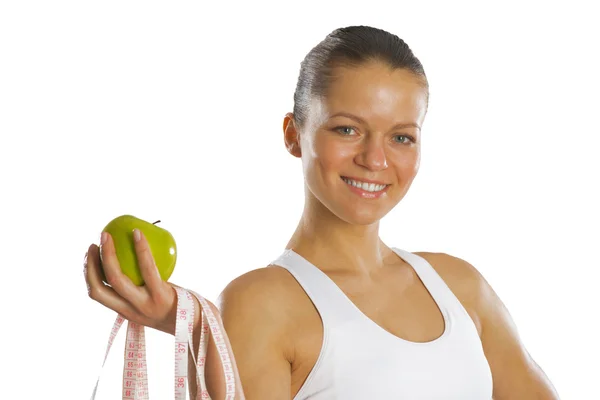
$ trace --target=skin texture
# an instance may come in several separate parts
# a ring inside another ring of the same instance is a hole
[[[296,126],[293,113],[286,114],[283,123],[284,143],[289,153],[301,160],[305,181],[305,206],[297,227],[286,247],[297,252],[328,275],[364,314],[393,335],[415,342],[431,341],[442,334],[445,325],[440,311],[413,269],[395,254],[379,237],[379,221],[405,196],[419,169],[421,131],[427,108],[425,91],[417,78],[406,70],[392,70],[384,64],[374,62],[354,68],[337,67],[336,77],[325,98],[313,100],[305,127]],[[243,387],[236,398],[253,400],[292,399],[300,389],[314,365],[322,344],[323,333],[321,319],[310,299],[286,269],[271,265],[253,270],[233,280],[222,292],[213,310],[220,312]],[[430,263],[464,306],[477,328],[494,380],[494,399],[559,399],[551,383],[529,355],[520,340],[509,313],[488,283],[474,267],[465,261],[444,253],[416,252]],[[98,286],[97,250],[92,245],[87,276],[91,297],[137,322],[169,332],[174,321],[172,295],[168,295],[169,284],[150,279],[153,289],[134,289],[123,283],[114,260],[109,263],[107,277],[114,289]],[[391,185],[380,199],[363,199],[350,191],[340,176],[350,176],[381,181]],[[213,400],[224,398],[224,383],[221,376],[221,365],[211,340],[208,347],[206,381]],[[150,259],[141,271],[149,275],[153,273]],[[195,397],[195,386],[192,379],[190,393]],[[109,259],[110,245],[104,245]],[[161,317],[152,319],[151,312]],[[398,124],[418,125],[398,127]]]

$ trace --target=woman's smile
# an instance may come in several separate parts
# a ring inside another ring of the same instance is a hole
[[[376,199],[382,197],[388,189],[390,185],[386,184],[371,183],[350,178],[341,176],[341,178],[352,192],[363,198],[368,199]]]

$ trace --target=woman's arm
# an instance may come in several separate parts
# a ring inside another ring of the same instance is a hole
[[[286,294],[271,269],[265,268],[252,271],[235,279],[222,292],[217,303],[220,309],[209,303],[217,318],[221,319],[226,332],[226,342],[234,358],[233,363],[237,381],[243,384],[243,392],[240,386],[236,392],[236,399],[257,400],[283,400],[291,398],[291,374],[289,334],[286,330],[288,317],[285,310]],[[210,334],[206,365],[206,383],[212,400],[220,400],[225,398],[225,386],[221,362]],[[196,389],[195,382],[190,382],[190,395],[194,398]],[[189,376],[195,376],[196,372],[192,360]],[[194,339],[195,348],[199,340],[199,333]]]
[[[273,269],[263,268],[245,274],[231,282],[220,296],[220,311],[209,301],[209,306],[226,331],[225,341],[232,359],[232,366],[238,383],[235,400],[249,399],[289,399],[291,390],[291,376],[289,354],[288,315],[284,306],[287,302],[287,293],[279,278],[273,274]],[[174,335],[176,323],[177,296],[175,285],[162,281],[145,236],[141,232],[140,239],[134,242],[138,262],[145,284],[137,287],[121,270],[112,237],[106,234],[101,250],[95,243],[89,247],[84,260],[84,274],[90,298],[117,312],[127,320]],[[205,368],[205,373],[207,388],[213,400],[225,400],[226,389],[221,362],[210,333]],[[200,329],[200,306],[196,298],[192,296],[195,306],[194,337],[194,354],[198,353]],[[190,353],[188,367],[188,382],[191,398],[196,399],[196,369]],[[110,286],[104,285],[102,271]],[[239,385],[240,379],[244,386]]]
[[[481,339],[484,351],[493,375],[493,399],[498,400],[526,399],[539,400],[559,400],[559,396],[549,379],[529,354],[520,339],[517,328],[504,304],[489,284],[475,268],[465,261],[454,257],[449,257],[449,262],[456,265],[452,265],[464,271],[471,287],[473,303],[481,326]]]

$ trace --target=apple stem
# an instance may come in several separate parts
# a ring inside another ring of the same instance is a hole
[[[152,223],[155,224],[160,222],[162,221],[158,220],[154,222]]]

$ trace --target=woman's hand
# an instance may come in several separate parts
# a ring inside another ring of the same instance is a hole
[[[136,286],[127,276],[122,273],[115,251],[114,243],[110,234],[104,231],[100,247],[93,243],[89,248],[84,261],[84,273],[88,288],[88,294],[94,300],[113,310],[132,322],[175,335],[175,327],[177,303],[177,295],[175,286],[162,280],[156,266],[147,241],[142,232],[138,230],[139,238],[134,231],[134,239],[139,268],[145,283],[143,286]],[[104,284],[102,280],[102,269],[109,285]]]

